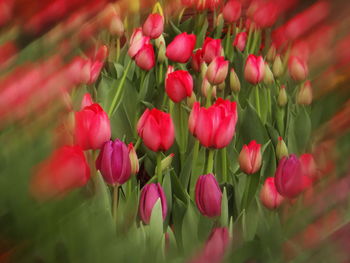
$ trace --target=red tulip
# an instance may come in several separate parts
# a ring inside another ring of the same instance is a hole
[[[209,63],[215,58],[222,55],[222,52],[221,39],[213,39],[209,37],[206,37],[202,49],[203,54],[203,58],[206,63]]]
[[[197,71],[195,72],[200,72],[202,63],[203,63],[203,53],[202,49],[197,49],[192,55],[191,65],[193,70]]]
[[[308,74],[308,68],[306,62],[298,57],[294,56],[291,56],[289,59],[288,66],[289,72],[292,78],[296,81],[301,81],[305,80]]]
[[[197,206],[199,210],[204,216],[211,217],[215,217],[220,216],[221,212],[221,207],[222,193],[215,177],[211,174],[206,174],[208,175],[203,175],[198,178],[195,188],[195,199]]]
[[[224,20],[228,22],[228,23],[232,23],[236,21],[240,18],[241,14],[242,5],[240,1],[236,0],[229,0],[225,5],[222,12],[223,14]]]
[[[135,57],[135,61],[138,66],[144,70],[148,71],[152,69],[155,65],[155,56],[153,46],[150,44],[144,44],[140,50],[138,52]]]
[[[136,55],[145,44],[149,44],[150,38],[143,35],[142,33],[142,29],[140,28],[136,28],[133,33],[130,39],[130,46],[128,52],[129,56],[133,59]]]
[[[142,220],[145,224],[149,224],[150,222],[152,212],[153,208],[159,198],[161,202],[162,212],[163,221],[165,219],[167,212],[167,204],[165,195],[163,189],[159,183],[156,184],[152,183],[153,184],[148,184],[144,186],[141,192],[140,198],[139,209],[139,213]]]
[[[246,80],[252,84],[257,84],[263,80],[264,78],[265,68],[265,64],[263,59],[262,56],[256,56],[252,54],[248,56],[244,70],[244,75]]]
[[[97,79],[100,73],[108,54],[108,50],[107,46],[104,45],[100,47],[99,48],[96,53],[92,59],[90,59],[90,68],[89,73],[90,76],[88,81],[87,84],[91,84],[95,82]]]
[[[228,73],[228,68],[229,62],[224,59],[224,57],[220,56],[221,57],[216,57],[209,65],[206,74],[206,76],[208,80],[212,85],[216,85],[220,84],[224,82]]]
[[[236,102],[231,102],[228,100],[223,100],[222,98],[218,98],[214,105],[208,108],[200,107],[199,102],[195,102],[192,109],[189,119],[189,129],[192,134],[206,147],[211,147],[219,149],[225,147],[229,144],[233,137],[237,120],[237,115]]]
[[[166,56],[171,60],[175,62],[177,62],[184,63],[188,61],[192,54],[196,41],[196,36],[193,34],[188,34],[185,32],[176,36],[171,43],[167,46],[166,51]]]
[[[279,10],[277,5],[274,2],[270,1],[270,2],[259,5],[259,6],[255,11],[252,18],[255,23],[256,23],[258,27],[263,28],[270,27],[274,25],[277,19],[279,14]]]
[[[75,113],[75,130],[74,132],[75,142],[85,150],[92,149],[98,149],[102,147],[104,143],[110,139],[111,133],[110,122],[107,115],[103,110],[99,104],[92,104]]]
[[[237,34],[233,43],[233,47],[234,46],[239,50],[242,52],[244,51],[246,45],[247,37],[247,32],[242,32]]]
[[[262,160],[261,151],[261,144],[257,144],[255,140],[252,140],[248,145],[244,145],[239,155],[239,159],[238,159],[240,167],[241,170],[247,174],[253,174],[257,172],[260,169]]]
[[[165,86],[165,89],[167,94],[170,98],[172,100],[176,103],[177,103],[181,101],[187,97],[191,97],[192,92],[193,88],[193,80],[191,75],[188,71],[182,70],[177,70],[167,75]]]
[[[174,126],[170,114],[166,113],[155,108],[151,110],[146,109],[139,120],[137,126],[138,135],[142,138],[146,146],[153,151],[165,151],[169,149],[172,145],[174,141]]]
[[[266,179],[262,188],[261,187],[260,196],[260,200],[263,205],[267,208],[271,210],[275,209],[280,206],[284,199],[281,195],[277,192],[275,184],[275,178],[273,177],[268,177],[270,178],[266,178]]]
[[[46,160],[40,164],[31,182],[31,192],[36,199],[41,200],[46,200],[55,197],[61,196],[74,189],[85,185],[88,181],[90,177],[90,169],[87,163],[82,149],[78,146],[65,146],[58,149]]]
[[[155,14],[150,14],[143,25],[142,30],[144,35],[149,37],[153,39],[157,38],[163,33],[164,27],[164,20],[163,16],[157,13],[153,13]]]

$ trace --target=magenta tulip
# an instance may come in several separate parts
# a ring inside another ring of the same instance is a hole
[[[193,88],[193,80],[191,75],[188,71],[182,70],[178,70],[168,74],[166,79],[165,88],[167,94],[170,98],[170,99],[176,103],[180,102],[181,101],[187,97],[191,97],[192,92]]]
[[[191,56],[196,43],[196,36],[193,34],[188,34],[185,32],[176,36],[171,43],[167,46],[166,51],[166,56],[171,60],[175,62],[184,63],[188,61]]]

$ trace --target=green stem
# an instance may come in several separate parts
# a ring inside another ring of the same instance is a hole
[[[223,182],[227,182],[227,152],[226,148],[223,148],[221,151],[221,156],[222,154],[221,158],[222,164],[222,178]]]
[[[191,182],[190,193],[192,197],[194,197],[194,193],[195,185],[199,175],[196,175],[195,172],[196,164],[198,156],[199,148],[199,140],[196,139],[194,144],[192,160],[192,167],[191,178]]]
[[[259,35],[259,30],[256,30],[253,35],[253,41],[252,46],[250,50],[250,52],[252,55],[255,51]]]
[[[270,119],[271,121],[272,119],[272,115],[271,117],[272,113],[272,107],[271,98],[271,94],[270,87],[267,87],[267,91],[268,107],[268,115]]]
[[[111,116],[114,112],[118,99],[120,99],[121,94],[123,86],[125,82],[126,77],[131,65],[132,61],[133,60],[130,60],[125,70],[121,80],[117,88],[117,90],[114,96],[110,107],[108,112],[108,116],[111,117]]]
[[[116,44],[116,62],[118,62],[120,55],[120,39],[121,38],[117,37]]]
[[[255,94],[256,104],[256,108],[259,118],[261,118],[260,104],[259,91],[259,86],[257,86],[259,85],[255,86]]]
[[[206,174],[213,173],[213,168],[214,156],[215,150],[213,149],[209,149],[207,164],[207,167]]]
[[[135,151],[137,150],[141,143],[141,137],[138,137],[134,147]]]
[[[228,55],[230,42],[231,36],[231,24],[229,24],[227,33],[226,37],[225,50],[225,54],[227,58]]]
[[[206,100],[206,106],[207,108],[211,106],[211,100],[213,91],[213,87],[214,86],[210,85],[210,88],[209,88]]]
[[[249,196],[250,186],[252,182],[252,176],[254,175],[248,175],[247,178],[245,187],[244,194],[242,201],[242,209],[248,207],[248,200]]]
[[[246,55],[247,55],[247,54],[250,49],[250,44],[252,40],[253,27],[251,26],[250,25],[248,36],[246,45],[245,50],[246,51],[244,51]]]
[[[177,107],[178,107],[180,123],[181,124],[179,128],[179,133],[180,131],[179,137],[181,141],[179,142],[180,158],[180,167],[183,167],[184,163],[186,149],[184,148],[186,147],[185,142],[185,132],[187,132],[188,131],[184,131],[184,125],[182,125],[183,121],[183,110],[181,104],[181,102],[178,103],[174,105]]]
[[[160,64],[159,67],[159,86],[162,82],[163,76],[163,64]]]
[[[162,154],[161,152],[157,152],[157,165],[156,174],[158,179],[158,183],[162,185],[162,171],[161,166]]]
[[[117,211],[119,195],[119,184],[117,184],[113,186],[113,197],[112,216],[113,216],[115,223],[117,219]]]

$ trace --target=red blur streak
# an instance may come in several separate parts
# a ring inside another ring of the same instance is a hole
[[[0,27],[5,25],[6,24],[10,21],[12,17],[14,4],[14,0],[0,0]]]
[[[18,51],[16,46],[14,42],[9,41],[1,45],[0,46],[0,70],[1,70],[7,67],[15,57],[16,56]]]

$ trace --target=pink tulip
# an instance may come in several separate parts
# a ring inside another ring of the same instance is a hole
[[[181,101],[187,97],[191,97],[192,92],[193,88],[193,80],[191,75],[188,71],[182,70],[177,70],[167,75],[165,86],[165,89],[167,94],[170,98],[172,100],[176,103],[177,103]]]
[[[262,56],[256,56],[252,54],[248,56],[244,70],[244,75],[246,80],[252,84],[256,85],[264,79],[265,68],[265,64],[263,59]]]
[[[144,44],[140,50],[138,52],[135,57],[135,61],[138,66],[144,70],[148,71],[152,69],[155,65],[155,56],[153,46],[150,44]]]
[[[171,43],[167,46],[166,51],[166,56],[171,60],[175,62],[184,63],[188,61],[192,54],[196,41],[196,36],[193,34],[188,34],[185,32],[176,36]]]
[[[241,14],[242,5],[240,1],[236,0],[229,0],[225,5],[222,12],[225,21],[229,22],[227,23],[232,23],[236,21],[240,18]]]
[[[76,144],[82,147],[83,150],[98,149],[102,147],[104,143],[110,139],[111,135],[110,121],[107,115],[104,111],[99,104],[92,104],[75,113],[75,128],[74,135]]]
[[[262,188],[261,187],[260,196],[260,200],[263,205],[267,208],[271,210],[278,208],[280,206],[284,199],[281,195],[277,192],[275,184],[275,178],[273,177],[268,177],[270,178],[266,178],[266,179]]]
[[[223,51],[221,44],[221,39],[213,39],[209,37],[206,37],[202,49],[203,54],[203,58],[206,63],[209,63],[215,58],[222,55],[222,51]]]
[[[244,145],[239,155],[239,159],[238,159],[240,167],[241,170],[247,174],[253,174],[257,172],[260,169],[262,160],[261,151],[261,144],[257,144],[255,140],[252,140],[248,145]]]
[[[234,46],[239,50],[242,52],[244,51],[246,45],[247,37],[247,32],[242,32],[237,34],[233,43],[233,47]]]
[[[228,73],[228,68],[229,62],[224,59],[224,57],[220,56],[221,57],[216,57],[209,65],[206,74],[206,76],[208,80],[212,85],[216,85],[220,84],[224,82]]]
[[[130,46],[128,52],[129,56],[133,59],[136,55],[145,44],[149,44],[150,40],[150,38],[143,35],[142,30],[141,28],[135,28],[133,33],[130,39]]]
[[[198,139],[203,146],[208,147],[217,148],[217,149],[225,147],[229,144],[232,139],[235,132],[235,128],[237,120],[237,113],[236,102],[232,102],[228,100],[223,100],[222,98],[218,98],[214,105],[208,108],[200,107],[199,102],[195,102],[192,109],[189,119],[189,129],[191,133]]]
[[[301,81],[305,80],[308,74],[308,69],[307,65],[305,61],[296,56],[291,56],[289,59],[288,66],[289,72],[291,77],[296,81]]]
[[[202,49],[197,49],[192,55],[191,65],[193,70],[197,71],[195,72],[200,72],[202,63],[203,63],[203,53]]]
[[[108,50],[107,46],[103,45],[102,47],[101,45],[95,54],[90,61],[90,76],[88,81],[87,84],[91,84],[95,82],[97,79],[102,69],[108,54]]]
[[[93,101],[91,97],[90,93],[86,93],[83,97],[81,104],[81,109],[82,109],[93,104]]]
[[[174,129],[174,125],[170,115],[155,108],[151,110],[146,109],[139,120],[137,126],[138,135],[142,138],[146,146],[153,151],[165,151],[169,149],[172,145],[174,141],[175,134]]]
[[[153,39],[157,38],[163,33],[164,27],[164,20],[163,16],[157,13],[153,13],[155,14],[150,14],[144,23],[142,29],[144,35],[149,37]]]
[[[148,184],[144,186],[141,192],[140,198],[139,209],[139,213],[142,220],[145,224],[149,224],[150,222],[152,212],[155,205],[158,200],[160,199],[161,203],[163,221],[166,217],[167,211],[167,204],[165,195],[163,189],[159,183],[156,184],[152,183],[153,184]]]

